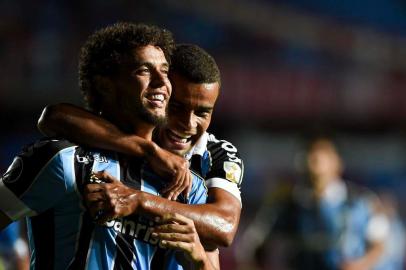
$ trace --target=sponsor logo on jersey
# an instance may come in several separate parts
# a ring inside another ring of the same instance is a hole
[[[97,153],[96,154],[83,156],[76,155],[76,158],[79,163],[83,163],[88,164],[93,161],[101,163],[108,163],[108,161],[107,157],[101,155]]]
[[[241,167],[234,162],[225,161],[223,166],[226,176],[225,176],[227,180],[237,183],[239,183],[239,182],[241,175]]]
[[[133,237],[134,238],[152,245],[156,245],[161,248],[165,248],[157,238],[152,238],[152,232],[155,224],[153,221],[149,220],[144,217],[140,216],[132,216],[131,219],[127,218],[119,218],[106,222],[105,226],[112,229],[118,233]]]
[[[240,163],[241,165],[241,159],[240,159],[236,156],[237,152],[237,148],[229,142],[224,140],[221,140],[221,142],[223,142],[221,146],[223,150],[224,149],[227,153],[227,156],[229,160],[233,162]]]
[[[23,171],[23,161],[20,157],[16,157],[13,161],[13,162],[10,166],[6,172],[3,176],[2,181],[6,183],[13,183],[17,181],[20,177]]]

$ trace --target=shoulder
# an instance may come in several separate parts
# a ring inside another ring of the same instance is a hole
[[[207,147],[208,155],[209,153],[210,165],[211,165],[208,173],[207,178],[222,178],[234,183],[240,186],[242,181],[244,167],[243,162],[237,149],[232,143],[226,140],[220,140],[216,138],[213,134],[209,134],[208,138]]]
[[[22,194],[29,187],[36,177],[41,173],[56,172],[58,167],[62,167],[63,160],[58,158],[58,154],[75,145],[67,141],[48,139],[43,139],[26,146],[24,146],[20,153],[16,156],[7,170],[1,178],[1,180],[7,188],[13,190],[15,194]],[[59,168],[59,172],[63,169]]]
[[[208,134],[207,145],[207,149],[210,153],[211,156],[213,160],[218,159],[227,159],[230,161],[238,163],[242,163],[242,160],[240,159],[240,155],[237,148],[230,142],[226,140],[221,139],[217,139],[213,134]]]
[[[44,138],[26,146],[22,148],[21,152],[17,155],[23,158],[27,158],[34,157],[38,160],[42,161],[46,161],[50,159],[63,150],[67,148],[75,146],[76,145],[66,140],[59,140],[47,138]]]

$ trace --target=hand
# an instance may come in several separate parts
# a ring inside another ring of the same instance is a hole
[[[104,183],[89,184],[85,186],[83,196],[91,216],[98,219],[95,221],[99,224],[103,224],[109,220],[130,215],[136,211],[138,204],[138,196],[140,191],[128,187],[106,172],[104,171],[94,173],[94,176]]]
[[[150,165],[154,172],[161,176],[168,178],[168,176],[171,181],[161,192],[166,199],[172,200],[176,200],[179,194],[183,192],[184,196],[188,198],[192,185],[192,178],[191,174],[189,170],[189,162],[183,158],[177,155],[171,153],[157,146],[156,146],[153,153],[148,156],[147,159]]]
[[[179,214],[167,214],[158,220],[158,224],[154,229],[152,235],[160,240],[162,245],[168,248],[184,251],[186,256],[197,266],[200,267],[204,264],[207,264],[208,260],[207,256],[198,236],[193,220]]]

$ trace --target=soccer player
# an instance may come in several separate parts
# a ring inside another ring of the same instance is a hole
[[[197,172],[205,178],[209,196],[207,204],[197,205],[189,205],[172,202],[153,196],[136,191],[140,196],[134,198],[132,203],[145,211],[158,215],[169,212],[176,212],[193,219],[201,240],[210,248],[218,246],[230,246],[238,226],[241,208],[241,200],[239,188],[243,174],[243,164],[235,147],[229,142],[217,139],[206,131],[210,123],[213,110],[220,88],[220,72],[214,60],[207,52],[195,45],[177,45],[172,60],[169,76],[173,86],[173,92],[169,103],[168,122],[156,132],[155,140],[163,148],[186,158],[190,161],[192,169]],[[148,145],[152,143],[135,136],[128,135],[110,123],[82,109],[66,104],[61,104],[46,108],[39,123],[40,129],[48,135],[57,135],[95,147],[99,147],[134,155],[140,157],[151,156]],[[112,210],[106,211],[109,217],[124,215],[109,203],[104,207]],[[112,191],[106,191],[101,185],[97,190],[104,193],[109,192],[108,196],[104,194],[99,197],[120,197]],[[174,193],[179,194],[183,187],[179,187]],[[152,148],[160,149],[157,145]],[[164,159],[157,157],[158,161]]]
[[[135,208],[132,215],[110,220],[100,226],[95,224],[85,208],[82,198],[84,189],[91,187],[88,183],[105,181],[104,186],[110,186],[119,182],[136,189],[157,195],[162,188],[165,182],[151,171],[142,158],[136,158],[112,152],[79,146],[63,140],[42,140],[24,149],[15,159],[0,181],[0,229],[12,221],[27,216],[31,254],[31,269],[182,269],[180,255],[186,255],[198,269],[214,269],[200,243],[193,224],[188,218],[173,214],[162,215],[156,220]],[[172,36],[167,30],[140,24],[118,23],[95,32],[90,36],[81,51],[79,72],[81,89],[90,108],[128,133],[136,135],[146,140],[151,140],[153,130],[157,124],[165,120],[167,103],[171,93],[171,85],[167,76],[168,72],[170,55],[174,46]],[[191,191],[189,197],[180,199],[186,203],[205,203],[207,195],[202,179],[193,174]]]
[[[311,141],[306,154],[306,170],[308,175],[300,182],[289,188],[283,187],[276,196],[267,196],[265,203],[261,208],[254,222],[248,227],[239,250],[240,254],[239,259],[243,258],[255,262],[250,268],[269,269],[277,268],[300,269],[320,269],[333,270],[374,269],[383,253],[383,244],[388,234],[388,222],[387,217],[376,211],[376,206],[379,202],[378,198],[371,192],[360,186],[342,179],[343,165],[341,158],[333,142],[327,138],[318,138]]]

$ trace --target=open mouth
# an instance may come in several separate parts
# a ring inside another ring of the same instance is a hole
[[[192,141],[191,140],[192,136],[190,135],[183,135],[178,133],[171,130],[167,130],[167,137],[174,143],[178,145],[185,145]]]
[[[150,94],[146,96],[146,98],[150,104],[154,106],[154,107],[158,107],[160,108],[165,106],[165,103],[166,99],[164,94]]]

